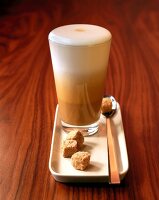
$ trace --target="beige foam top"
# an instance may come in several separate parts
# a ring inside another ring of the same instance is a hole
[[[111,39],[111,33],[106,29],[102,27],[94,25],[82,24],[75,24],[71,25],[67,25],[59,27],[53,30],[49,33],[49,40],[50,40],[57,43],[65,45],[79,46],[92,45],[103,43]]]

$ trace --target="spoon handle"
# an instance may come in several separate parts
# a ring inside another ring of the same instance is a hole
[[[110,176],[110,183],[114,184],[118,184],[120,183],[120,179],[118,169],[116,154],[115,149],[114,141],[111,128],[111,123],[109,118],[106,118],[107,132],[108,149],[109,157],[109,166],[110,170],[109,168]]]

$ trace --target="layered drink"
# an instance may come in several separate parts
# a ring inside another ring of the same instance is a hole
[[[100,108],[102,100],[104,89],[104,85],[109,55],[111,39],[111,35],[109,31],[104,28],[97,26],[93,25],[79,24],[74,25],[70,25],[64,26],[57,28],[50,32],[49,37],[49,41],[52,60],[56,88],[59,106],[60,116],[63,123],[68,126],[75,127],[90,126],[98,121],[100,114]]]

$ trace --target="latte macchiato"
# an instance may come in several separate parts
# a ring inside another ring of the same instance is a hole
[[[100,114],[100,108],[102,100],[106,73],[110,47],[111,39],[111,35],[109,31],[99,26],[78,24],[76,25],[69,25],[60,27],[53,30],[49,35],[49,41],[54,73],[57,94],[61,118],[62,122],[68,125],[76,127],[85,126],[90,126],[98,121]]]

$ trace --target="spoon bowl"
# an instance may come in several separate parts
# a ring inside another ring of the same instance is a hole
[[[103,112],[102,110],[102,114],[107,117],[109,118],[113,116],[115,113],[117,109],[117,103],[114,97],[109,95],[106,95],[108,96],[103,97],[108,99],[111,100],[112,105],[111,110],[112,111]]]

